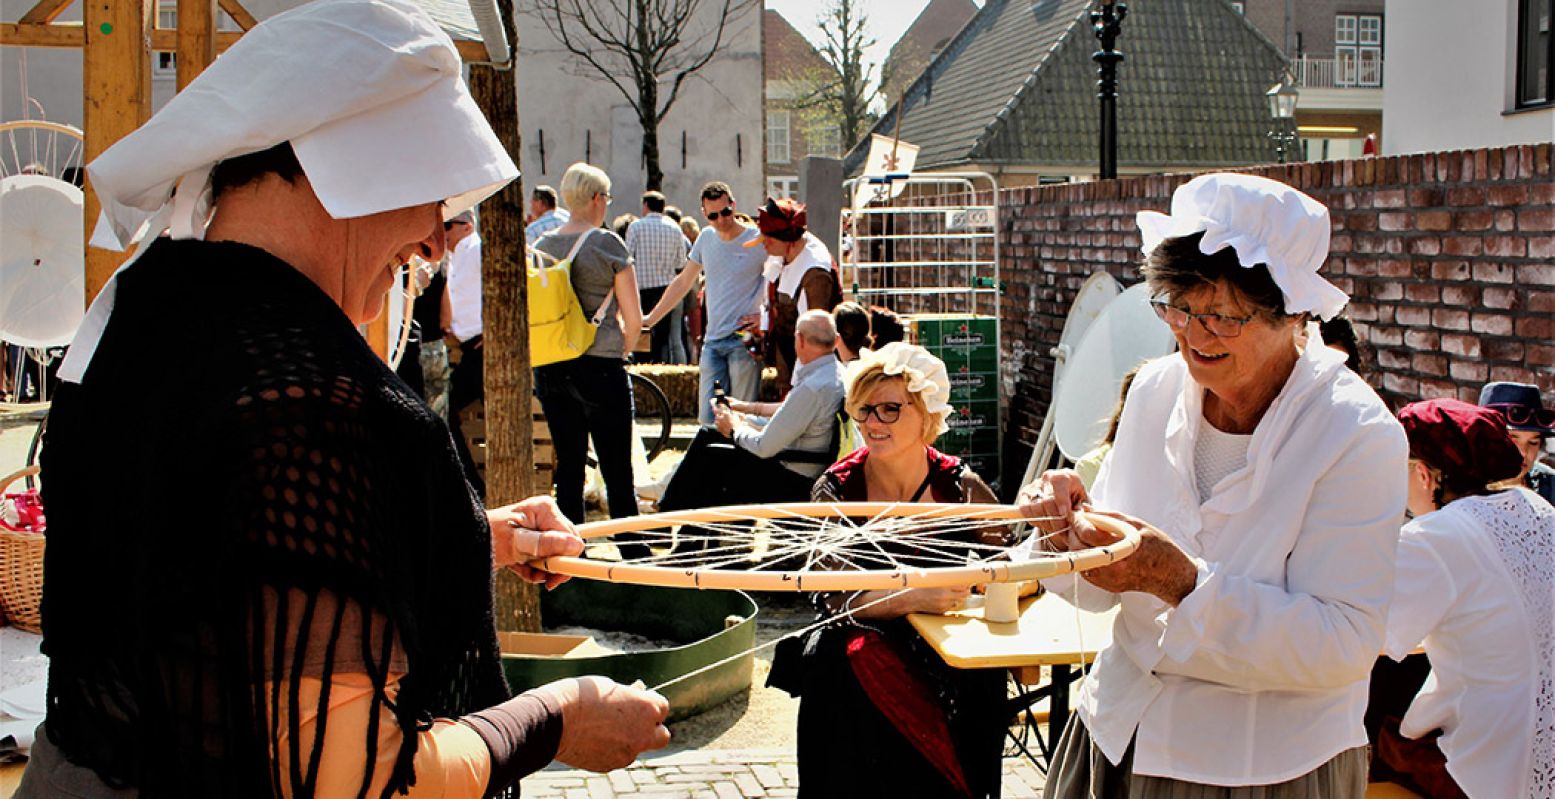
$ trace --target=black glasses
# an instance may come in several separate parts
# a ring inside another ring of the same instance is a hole
[[[711,221],[715,221],[722,216],[726,218],[732,216],[734,212],[732,207],[726,207],[720,210],[708,212],[705,213],[706,217]]]
[[[462,224],[469,224],[461,220],[451,220],[443,222],[443,228],[445,231],[450,231],[455,225]]]
[[[1150,303],[1159,318],[1174,330],[1184,331],[1192,320],[1198,319],[1206,331],[1218,338],[1231,338],[1240,335],[1244,326],[1255,318],[1255,314],[1240,318],[1211,313],[1195,313],[1172,305],[1164,299],[1152,299]]]
[[[859,406],[850,415],[855,422],[863,425],[872,415],[884,424],[894,424],[899,418],[903,403],[892,402],[875,404],[864,404]]]
[[[1544,428],[1555,428],[1555,409],[1549,409],[1516,403],[1490,403],[1483,407],[1498,411],[1505,417],[1510,425],[1539,427]]]
[[[602,196],[606,198],[607,202],[613,200],[613,195],[609,192],[596,192],[595,196]]]

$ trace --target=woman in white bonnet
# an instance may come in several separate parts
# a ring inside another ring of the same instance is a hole
[[[668,740],[664,697],[601,678],[565,679],[510,698],[495,634],[492,593],[494,567],[554,586],[563,579],[527,565],[538,556],[580,553],[583,544],[548,497],[485,510],[465,480],[448,427],[367,346],[356,328],[377,316],[398,270],[414,255],[435,263],[445,249],[444,220],[502,187],[517,173],[464,87],[453,42],[418,7],[403,0],[320,0],[273,17],[253,29],[145,125],[87,166],[104,210],[99,242],[142,247],[99,295],[63,365],[42,463],[50,523],[42,631],[49,662],[48,709],[17,796],[447,796],[499,795],[554,758],[596,771],[618,767]],[[180,365],[146,384],[146,345],[178,341]]]
[[[1293,330],[1311,316],[1332,317],[1345,305],[1345,295],[1317,274],[1326,256],[1330,225],[1325,207],[1288,186],[1261,177],[1211,173],[1177,189],[1169,216],[1146,211],[1138,217],[1147,256],[1142,268],[1156,311],[1177,338],[1179,354],[1146,364],[1127,397],[1112,454],[1088,494],[1073,471],[1049,472],[1021,491],[1021,502],[1057,550],[1091,546],[1109,539],[1072,512],[1086,506],[1133,521],[1146,533],[1141,550],[1117,564],[1047,584],[1056,593],[1093,610],[1120,605],[1111,646],[1101,652],[1052,762],[1047,797],[1359,797],[1365,792],[1367,676],[1383,643],[1385,616],[1393,585],[1394,551],[1408,491],[1401,475],[1408,449],[1402,430],[1379,398],[1327,347],[1296,348]]]

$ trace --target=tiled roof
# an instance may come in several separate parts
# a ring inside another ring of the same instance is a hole
[[[931,56],[946,45],[953,36],[971,19],[977,14],[978,7],[969,0],[930,0],[908,28],[891,48],[882,68],[889,79],[888,85],[882,87],[882,93],[893,98],[914,79],[927,66]]]
[[[1095,63],[1089,58],[1097,48],[1085,0],[990,0],[877,125],[874,132],[891,136],[899,106],[907,108],[901,127],[901,139],[919,145],[918,169],[940,168],[968,162],[1024,164],[1092,165],[1097,162],[1098,112]],[[1137,0],[1131,4],[1117,46],[1127,55],[1119,70],[1119,164],[1162,168],[1245,164],[1272,161],[1272,147],[1265,134],[1272,128],[1264,93],[1277,79],[1284,60],[1276,48],[1223,0]],[[868,147],[850,153],[846,166],[854,172]]]
[[[823,74],[831,70],[812,45],[778,12],[772,9],[764,9],[762,28],[764,71],[767,80],[815,79],[812,73],[819,71]]]

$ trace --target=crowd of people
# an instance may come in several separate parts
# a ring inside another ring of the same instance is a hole
[[[630,462],[633,401],[624,365],[645,329],[654,361],[697,360],[702,428],[665,492],[660,508],[791,501],[994,503],[994,491],[957,458],[934,449],[952,411],[946,364],[904,338],[895,314],[843,301],[837,264],[795,200],[771,199],[746,218],[727,183],[707,183],[698,196],[703,228],[648,191],[639,217],[606,228],[611,178],[583,162],[531,195],[530,248],[570,268],[581,312],[602,322],[581,356],[535,368],[536,391],[556,443],[555,494],[487,508],[467,447],[448,423],[479,397],[483,359],[476,205],[518,174],[466,90],[453,44],[420,7],[404,0],[322,0],[267,18],[150,120],[88,165],[108,235],[137,253],[97,299],[62,365],[42,466],[51,522],[43,612],[49,707],[17,796],[494,796],[552,760],[603,772],[669,742],[667,701],[656,693],[595,676],[562,680],[511,697],[500,664],[491,591],[498,568],[551,588],[566,580],[534,565],[547,556],[580,554],[584,463],[592,439],[614,518],[638,513]],[[1142,212],[1143,276],[1179,351],[1139,367],[1087,472],[1048,470],[1016,498],[1038,533],[1024,544],[1066,553],[1114,541],[1079,510],[1112,516],[1142,531],[1131,557],[1044,586],[1084,608],[1115,610],[1112,642],[1099,655],[1050,764],[1047,797],[1359,797],[1378,773],[1433,797],[1552,797],[1555,788],[1555,474],[1538,459],[1555,420],[1537,387],[1494,382],[1474,404],[1438,398],[1391,411],[1356,371],[1361,351],[1338,317],[1348,297],[1321,276],[1331,226],[1326,207],[1286,185],[1256,176],[1211,173],[1179,187],[1169,214]],[[960,607],[970,587],[814,595],[820,625],[783,643],[769,679],[799,697],[799,767],[803,796],[997,797],[1007,708],[1001,674],[951,669],[904,624],[905,615]],[[410,262],[417,261],[416,352],[395,376],[357,334]],[[1367,730],[1377,656],[1416,657],[1422,649],[1432,677]],[[175,338],[202,367],[165,376],[176,409],[139,388],[143,342]],[[945,548],[1015,547],[1015,530],[977,528]],[[763,364],[778,368],[780,401],[757,401]],[[327,70],[283,55],[309,47],[338,54]],[[170,515],[158,486],[177,484],[184,502]],[[642,541],[622,541],[623,557],[659,557]]]

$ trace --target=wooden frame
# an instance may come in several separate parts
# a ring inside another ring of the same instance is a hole
[[[1029,581],[1108,565],[1133,553],[1141,541],[1138,529],[1108,517],[1085,513],[1088,522],[1123,537],[1114,544],[1027,561],[989,561],[954,567],[855,571],[762,571],[651,565],[577,557],[552,557],[537,564],[548,571],[582,578],[667,587],[775,591],[839,591],[968,586],[997,582]],[[1026,519],[1015,506],[979,504],[849,503],[781,503],[766,505],[730,506],[638,516],[580,525],[578,532],[586,539],[674,526],[784,518],[895,517],[964,521],[1014,522]]]

